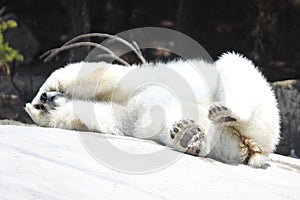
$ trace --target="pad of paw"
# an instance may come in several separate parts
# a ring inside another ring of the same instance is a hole
[[[190,154],[197,155],[200,153],[201,149],[201,145],[205,138],[204,135],[204,131],[202,127],[194,122],[193,120],[181,120],[175,123],[174,123],[172,128],[170,131],[170,136],[173,141],[173,144],[175,148],[177,147],[185,150],[185,152]]]

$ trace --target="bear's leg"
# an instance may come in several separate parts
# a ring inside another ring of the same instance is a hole
[[[173,146],[178,151],[187,153],[187,154],[204,156],[207,154],[206,147],[206,140],[205,132],[204,128],[197,124],[192,120],[181,120],[179,121],[174,123],[169,133],[170,134],[170,138],[171,146]]]
[[[224,106],[220,103],[218,102],[214,102],[210,107],[208,113],[208,118],[217,125],[221,126],[225,126],[232,127],[230,133],[239,138],[240,140],[241,153],[244,155],[247,154],[246,158],[244,161],[244,163],[252,167],[260,167],[264,168],[265,166],[265,157],[262,153],[262,151],[258,144],[252,139],[244,136],[239,130],[239,128],[244,121],[241,120],[238,115],[229,108]]]
[[[45,82],[41,87],[39,91],[31,103],[36,104],[40,103],[39,100],[42,93],[49,92],[58,92],[64,94],[70,98],[77,99],[82,99],[86,100],[88,99],[107,100],[111,100],[111,96],[114,91],[118,85],[120,79],[132,68],[127,68],[123,66],[115,64],[111,65],[103,62],[97,63],[86,63],[82,62],[78,63],[70,64],[63,68],[58,69],[49,76]]]
[[[107,134],[124,135],[120,128],[119,123],[127,119],[117,118],[119,115],[115,115],[115,112],[120,112],[120,113],[120,117],[125,116],[121,113],[125,110],[122,106],[116,104],[112,104],[103,102],[97,102],[82,100],[74,100],[70,99],[62,93],[56,92],[48,92],[46,93],[42,93],[40,97],[40,104],[35,104],[27,103],[25,109],[34,121],[37,124],[42,126],[59,128],[75,130],[86,131],[94,131],[103,133]]]

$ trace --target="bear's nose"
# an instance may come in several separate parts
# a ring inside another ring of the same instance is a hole
[[[47,94],[46,93],[42,93],[40,99],[40,100],[42,103],[46,103],[47,99]]]

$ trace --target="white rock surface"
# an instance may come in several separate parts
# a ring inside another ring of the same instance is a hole
[[[0,129],[0,200],[14,200],[41,199],[45,200],[60,199],[80,200],[85,199],[91,200],[96,199],[203,199],[270,199],[274,200],[295,199],[300,200],[300,160],[276,155],[271,156],[270,166],[266,169],[255,169],[242,165],[237,166],[225,164],[209,159],[186,155],[182,155],[176,162],[165,168],[152,173],[130,174],[116,171],[102,164],[91,156],[82,143],[81,137],[74,131],[44,128],[2,125]],[[160,149],[159,145],[131,138],[115,137],[86,133],[90,137],[96,140],[104,140],[108,138],[113,141],[118,141],[118,146],[128,147],[132,151],[142,152]],[[103,152],[107,151],[104,146]]]

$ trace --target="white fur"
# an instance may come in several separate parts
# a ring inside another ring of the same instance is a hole
[[[207,156],[231,163],[241,163],[241,149],[239,145],[239,139],[233,136],[230,128],[223,128],[209,121],[207,117],[209,105],[217,101],[229,108],[238,116],[239,121],[236,127],[244,136],[255,141],[262,150],[262,155],[251,156],[248,164],[254,167],[261,167],[265,162],[266,158],[274,149],[279,139],[279,113],[274,95],[265,79],[248,59],[233,53],[228,53],[223,55],[214,63],[210,64],[198,59],[184,61],[178,60],[167,63],[150,63],[140,66],[125,67],[115,64],[109,64],[104,62],[94,63],[82,63],[71,64],[54,72],[47,80],[31,103],[26,104],[26,110],[36,124],[44,126],[96,131],[108,134],[125,135],[141,138],[147,138],[169,146],[173,146],[169,133],[173,123],[181,119],[190,118],[196,119],[206,131],[207,142],[205,146],[205,151],[201,152],[200,156]],[[40,110],[36,110],[33,105],[39,104],[41,94],[52,90],[61,92],[69,97],[63,101],[59,101],[59,107],[46,113]],[[152,84],[144,84],[145,77]],[[136,87],[139,83],[143,83],[140,89]],[[190,97],[190,90],[195,97]]]

